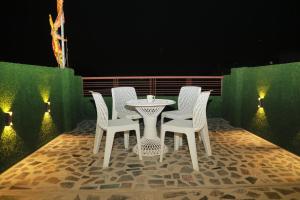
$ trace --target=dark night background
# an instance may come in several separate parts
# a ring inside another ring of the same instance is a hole
[[[296,61],[300,61],[300,4],[296,1],[260,1],[256,0],[250,1],[182,1],[178,2],[162,0],[142,1],[93,1],[89,0],[81,1],[65,0],[64,8],[66,21],[65,31],[68,42],[69,66],[74,69],[76,74],[86,76],[133,75],[220,75],[229,73],[231,67],[255,66]],[[56,0],[26,0],[22,1],[12,0],[1,6],[1,18],[2,24],[1,31],[0,60],[5,61],[38,65],[57,66],[52,52],[50,30],[48,14],[56,18]]]

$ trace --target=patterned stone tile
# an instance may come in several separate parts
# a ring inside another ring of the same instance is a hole
[[[300,158],[273,144],[245,130],[230,126],[227,122],[221,119],[208,119],[213,156],[207,158],[202,143],[197,143],[199,172],[194,171],[191,166],[191,162],[186,139],[183,140],[183,145],[178,151],[174,152],[173,147],[173,134],[166,135],[166,144],[169,148],[169,152],[165,155],[162,163],[159,162],[159,156],[145,157],[141,162],[131,149],[136,142],[134,134],[130,134],[130,150],[124,150],[123,137],[121,133],[116,134],[109,167],[102,170],[102,164],[105,141],[105,135],[102,140],[99,153],[94,155],[92,151],[94,139],[95,121],[85,121],[79,124],[77,128],[70,132],[62,134],[17,164],[0,175],[0,200],[7,199],[114,199],[242,199],[300,199]]]

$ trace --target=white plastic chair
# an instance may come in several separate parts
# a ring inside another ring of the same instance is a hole
[[[193,114],[193,109],[199,94],[201,93],[201,87],[193,86],[182,86],[180,90],[178,98],[178,110],[177,110],[162,112],[161,117],[161,126],[164,122],[165,117],[166,118],[173,119],[191,119]],[[179,145],[182,146],[182,137],[179,137]]]
[[[163,112],[161,116],[161,124],[163,124],[164,120],[164,118],[177,119],[187,119],[192,118],[193,110],[195,103],[201,91],[201,87],[193,86],[184,86],[182,87],[181,87],[178,98],[178,110],[170,111]]]
[[[137,141],[139,159],[142,160],[141,148],[140,137],[140,129],[139,124],[137,121],[133,121],[129,119],[119,119],[109,120],[108,117],[108,110],[103,98],[101,94],[96,92],[90,91],[95,101],[97,112],[96,134],[95,137],[93,152],[95,154],[99,151],[101,140],[103,135],[103,131],[106,131],[106,140],[104,158],[103,164],[103,168],[104,168],[108,167],[114,138],[116,132],[135,130]],[[124,144],[129,143],[129,136],[128,138],[124,136],[124,140],[128,140]],[[128,144],[127,147],[125,144],[125,148],[128,148]]]
[[[112,95],[112,119],[122,118],[133,119],[139,119],[143,117],[138,113],[138,112],[126,105],[126,102],[130,100],[136,100],[137,98],[136,92],[134,87],[116,87],[111,89]]]
[[[179,144],[179,140],[178,138],[180,133],[186,134],[190,153],[193,167],[194,170],[199,171],[196,146],[195,136],[195,132],[199,132],[199,140],[203,142],[207,156],[211,156],[212,155],[208,130],[206,114],[206,110],[208,99],[211,91],[204,91],[206,92],[201,92],[197,100],[193,110],[192,120],[186,120],[178,119],[172,120],[163,124],[161,128],[161,145],[160,158],[160,162],[162,162],[163,156],[163,152],[165,135],[166,131],[174,132],[175,142],[174,150],[178,149]]]

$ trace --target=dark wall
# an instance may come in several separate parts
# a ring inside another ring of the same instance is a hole
[[[231,122],[233,125],[242,127],[280,146],[300,155],[300,96],[300,63],[290,63],[286,64],[274,65],[252,68],[243,68],[233,69],[230,75],[225,76],[223,82],[223,103],[222,107],[223,117]],[[258,97],[264,98],[263,103],[263,108],[258,108]]]
[[[75,126],[78,121],[82,120],[82,84],[81,77],[74,76],[73,70],[69,69],[63,69],[11,63],[0,62],[0,172],[7,168],[49,141],[64,131],[71,130]],[[5,126],[4,112],[12,112],[12,126]],[[44,102],[50,101],[50,112],[47,112]]]

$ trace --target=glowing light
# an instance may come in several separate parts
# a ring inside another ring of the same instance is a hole
[[[258,88],[258,93],[259,97],[258,100],[258,108],[263,108],[264,106],[264,100],[266,96],[266,93],[269,87],[270,86],[261,86],[259,87]]]
[[[1,94],[0,107],[2,110],[2,111],[6,113],[10,111],[11,110],[14,99],[14,96],[11,94]]]
[[[43,118],[40,130],[41,130],[41,132],[40,139],[43,144],[43,141],[47,141],[49,138],[50,136],[51,138],[53,133],[57,133],[58,131],[56,129],[55,123],[54,125],[51,115],[49,114],[51,113],[45,112]]]
[[[257,91],[259,95],[259,97],[264,98],[265,98],[266,95],[270,87],[270,82],[264,79],[258,79],[256,84],[257,86]]]
[[[10,112],[6,112],[8,113],[5,113],[5,126],[12,126],[13,125],[12,120],[12,114],[14,113]]]
[[[252,126],[254,130],[268,130],[269,128],[269,124],[267,118],[267,114],[266,116],[265,109],[262,107],[261,107],[257,109],[257,111],[253,117],[251,122],[251,126]]]
[[[8,104],[2,104],[1,109],[2,107],[3,112],[7,113],[11,108],[12,107]]]
[[[50,102],[45,102],[45,108],[46,112],[50,113],[51,109],[50,108]]]
[[[263,128],[261,127],[267,127],[268,125],[267,116],[266,118],[265,110],[261,107],[257,110],[256,114],[255,119],[256,117],[256,123],[259,127]]]
[[[41,93],[42,98],[44,102],[48,102],[49,98],[49,91],[47,90],[42,90]]]
[[[265,112],[263,108],[264,107],[259,107],[259,108],[256,115],[258,118],[265,118]]]
[[[1,135],[1,145],[3,149],[4,147],[6,152],[11,152],[15,150],[15,148],[17,141],[17,135],[15,131],[12,126],[5,126]]]
[[[264,106],[264,98],[260,97],[258,99],[258,108],[263,108]]]
[[[267,130],[269,129],[269,125],[266,113],[265,114],[264,103],[265,103],[264,101],[266,97],[268,89],[269,89],[270,85],[270,83],[260,79],[257,84],[259,86],[257,87],[258,97],[257,104],[258,108],[256,112],[251,121],[251,128],[252,126],[254,130]]]
[[[44,80],[39,80],[39,82],[38,86],[40,94],[42,98],[43,102],[48,102],[50,97],[50,86],[49,79],[42,79]]]
[[[259,91],[259,98],[261,99],[265,98],[266,94],[264,91]]]

